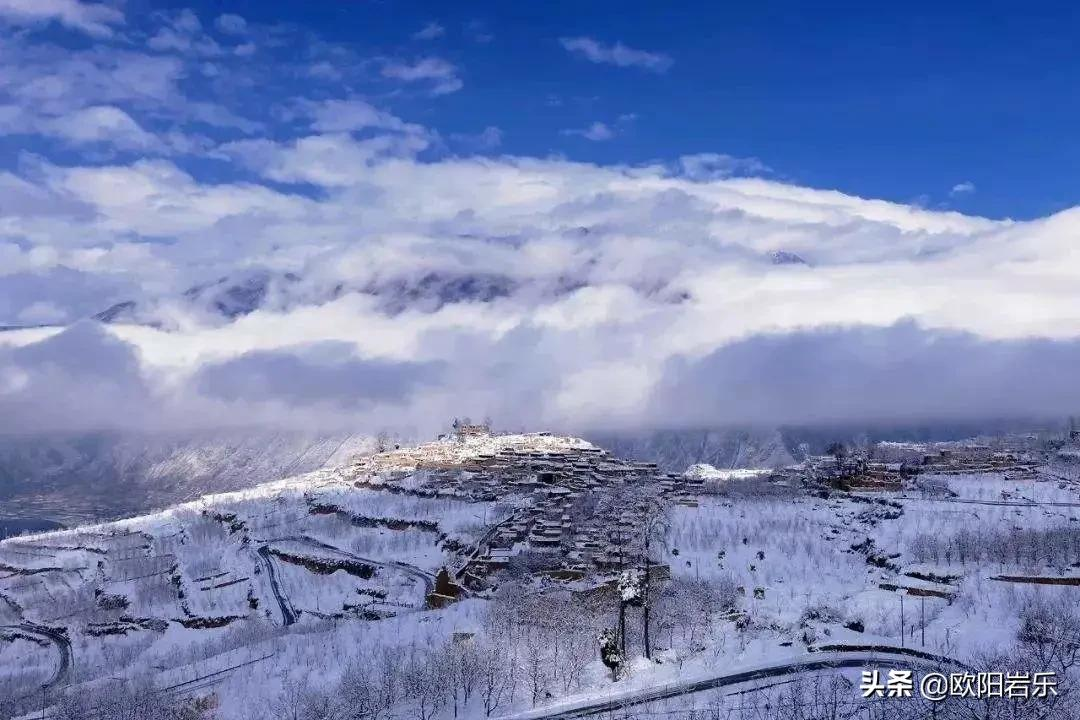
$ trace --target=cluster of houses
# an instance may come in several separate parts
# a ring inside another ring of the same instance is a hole
[[[805,462],[782,473],[789,480],[806,480],[842,486],[847,489],[858,490],[899,490],[905,477],[912,475],[912,465],[901,462],[870,461],[861,453],[846,457],[826,455],[808,457]]]
[[[1004,472],[1015,477],[1026,477],[1034,474],[1037,460],[1028,450],[967,442],[927,443],[880,443],[873,448],[873,458],[862,451],[844,455],[830,455],[812,456],[792,470],[805,477],[819,482],[839,482],[849,489],[864,490],[900,490],[906,479],[922,474],[954,475],[997,472]]]
[[[636,561],[644,526],[656,501],[694,506],[704,488],[705,477],[696,473],[678,474],[662,472],[655,463],[622,460],[584,441],[541,433],[494,435],[486,424],[454,423],[454,432],[431,443],[384,452],[364,459],[370,480],[386,490],[475,501],[506,503],[514,512],[486,530],[480,542],[465,551],[465,562],[453,572],[453,582],[465,584],[511,566],[517,558],[531,569],[568,580],[621,569]],[[1031,473],[1035,463],[1025,450],[969,443],[883,443],[871,450],[809,457],[804,463],[772,473],[772,480],[825,482],[856,490],[900,490],[905,480],[921,473],[950,474],[989,472]]]
[[[703,483],[702,479],[660,472],[654,463],[621,461],[598,449],[582,448],[552,453],[511,452],[487,460],[484,477],[504,477],[521,492],[525,501],[517,512],[489,534],[469,568],[471,572],[482,574],[506,567],[515,555],[523,551],[554,554],[562,558],[562,577],[588,574],[592,570],[616,570],[631,562],[629,547],[640,539],[655,500],[692,504]],[[634,487],[647,487],[650,493],[636,494]]]
[[[997,449],[984,445],[970,444],[939,448],[935,452],[924,454],[920,472],[942,474],[964,474],[986,472],[1006,472],[1017,475],[1029,475],[1034,473],[1036,462],[1027,452],[1008,449]]]
[[[626,461],[588,443],[541,433],[518,435],[491,435],[485,426],[460,425],[454,435],[436,442],[379,454],[366,461],[385,483],[423,481],[416,493],[478,501],[504,501],[516,507],[511,516],[491,528],[472,551],[456,575],[482,576],[507,567],[517,555],[537,553],[562,578],[582,577],[597,571],[615,570],[628,564],[628,546],[639,537],[646,516],[655,501],[694,505],[704,482],[703,478],[662,472],[655,463]],[[636,493],[635,488],[647,488],[649,493]]]

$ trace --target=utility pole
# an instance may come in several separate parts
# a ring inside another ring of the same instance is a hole
[[[920,612],[921,642],[921,646],[925,648],[925,596],[920,596]]]
[[[42,691],[42,707],[41,720],[45,720],[46,707],[47,703],[47,695],[48,685],[43,683],[41,687]]]
[[[899,592],[900,596],[900,608],[901,630],[901,647],[905,647],[905,624],[904,601],[905,590],[901,589]]]
[[[646,659],[651,659],[650,624],[650,597],[651,571],[650,548],[650,536],[652,532],[652,528],[651,523],[647,520],[645,528],[645,541],[644,546],[645,554],[644,600],[643,607],[643,629],[644,653]]]

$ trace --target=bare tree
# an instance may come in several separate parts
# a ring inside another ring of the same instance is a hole
[[[667,536],[670,526],[669,506],[654,494],[643,499],[643,515],[641,528],[642,536],[642,562],[644,569],[642,591],[641,595],[643,644],[644,657],[652,659],[651,630],[651,622],[653,567],[651,554],[654,547],[663,543]]]
[[[1040,667],[1057,669],[1061,674],[1068,674],[1080,660],[1080,612],[1074,603],[1061,600],[1055,602],[1040,600],[1029,604],[1021,612],[1021,624],[1017,636],[1020,651],[1032,658]]]
[[[486,717],[490,717],[493,712],[509,700],[513,679],[513,669],[510,663],[510,657],[503,643],[486,640],[479,647],[480,692]]]

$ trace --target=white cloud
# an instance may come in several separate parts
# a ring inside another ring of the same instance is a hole
[[[679,158],[678,164],[680,172],[686,177],[697,180],[707,180],[744,175],[762,175],[771,173],[771,169],[757,158],[741,158],[719,153],[700,153],[692,155],[685,155]]]
[[[954,197],[958,196],[974,194],[976,187],[971,181],[964,181],[953,186],[949,194]]]
[[[150,150],[158,144],[157,138],[144,130],[126,113],[116,107],[106,106],[93,106],[52,120],[49,125],[49,130],[68,141],[75,143],[84,143],[107,142],[121,148]]]
[[[203,31],[202,25],[196,14],[189,9],[184,9],[174,15],[146,43],[150,49],[161,52],[172,52],[210,57],[222,55],[224,50],[215,40]]]
[[[242,16],[227,13],[217,17],[215,21],[215,27],[221,32],[226,34],[239,35],[244,34],[247,30],[247,22]]]
[[[412,38],[416,40],[430,40],[445,36],[445,28],[437,22],[428,22],[423,28],[412,35]]]
[[[637,118],[636,113],[627,113],[618,116],[614,124],[596,121],[582,129],[568,129],[561,131],[561,134],[569,136],[580,136],[592,141],[606,141],[629,132]]]
[[[276,143],[266,140],[247,140],[224,144],[215,151],[219,156],[231,158],[272,180],[285,183],[308,183],[329,187],[346,187],[360,182],[368,173],[369,166],[377,161],[393,157],[412,157],[428,147],[428,139],[419,134],[383,135],[358,141],[346,134],[322,134],[297,139],[288,143]]]
[[[40,430],[254,423],[427,429],[453,415],[491,416],[504,425],[594,428],[696,424],[1054,412],[1080,403],[1070,380],[1080,356],[1075,298],[1080,269],[1073,256],[1080,210],[1025,223],[1000,222],[779,182],[760,160],[711,152],[640,166],[603,166],[554,158],[484,157],[503,140],[499,128],[441,136],[359,93],[372,75],[440,93],[460,87],[459,69],[435,57],[408,63],[359,57],[348,48],[311,45],[286,65],[261,65],[283,39],[253,23],[214,22],[222,52],[209,61],[197,47],[207,35],[194,14],[170,13],[153,21],[187,42],[144,53],[109,45],[80,50],[25,43],[31,32],[0,44],[0,129],[45,136],[41,153],[20,155],[16,171],[0,171],[0,323],[72,322],[130,298],[136,323],[0,333],[0,416]],[[660,55],[594,43],[570,43],[586,59],[659,71],[671,64]],[[574,132],[598,140],[630,131],[633,115],[611,116]],[[232,28],[261,49],[252,60],[239,60]],[[800,256],[809,264],[773,264],[777,252]],[[312,87],[306,98],[292,98],[299,80]]]
[[[614,65],[621,67],[635,67],[658,73],[664,73],[673,65],[673,61],[668,55],[631,48],[619,42],[609,45],[589,37],[562,37],[559,41],[565,49],[572,54],[586,59],[593,63]]]
[[[612,139],[616,136],[615,130],[604,122],[596,121],[586,127],[581,129],[566,129],[561,132],[565,135],[576,135],[592,141],[604,141]]]
[[[732,161],[699,157],[709,171],[692,179],[663,166],[614,168],[562,161],[512,158],[417,162],[411,155],[383,152],[406,136],[390,130],[362,141],[344,134],[319,134],[287,142],[243,141],[223,151],[277,182],[316,182],[327,194],[312,198],[247,183],[205,184],[165,163],[49,169],[22,194],[41,184],[38,212],[59,220],[40,203],[67,201],[88,210],[65,221],[88,236],[122,238],[133,234],[174,239],[126,262],[131,274],[161,283],[162,272],[178,274],[174,292],[149,310],[163,329],[117,327],[109,332],[133,346],[144,391],[125,395],[150,402],[161,422],[203,421],[210,406],[221,423],[240,416],[267,422],[382,423],[417,425],[464,413],[532,426],[601,427],[733,422],[836,421],[874,415],[950,417],[970,413],[1055,411],[1079,398],[1052,392],[1065,367],[1079,358],[1080,324],[1071,307],[1080,269],[1069,263],[1075,212],[1032,223],[1000,223],[750,178],[722,178]],[[230,323],[198,312],[180,294],[195,272],[211,278],[254,264],[297,277],[274,288],[263,308]],[[325,392],[339,381],[361,388],[386,371],[402,391],[369,398],[361,408]],[[814,265],[772,265],[770,252],[796,252]],[[48,294],[19,306],[31,316],[48,317]],[[282,377],[301,372],[313,393],[302,399]],[[964,374],[954,393],[924,378]],[[16,214],[0,232],[32,227],[33,218]],[[415,384],[413,370],[435,362],[442,368]],[[161,387],[183,388],[184,402],[160,399]],[[833,386],[845,378],[843,403],[824,389]],[[1047,382],[1024,376],[1022,367],[1039,367]],[[258,387],[230,381],[249,372]]]
[[[112,112],[122,112],[147,132],[154,132],[153,125],[166,120],[173,126],[163,132],[173,136],[192,135],[192,131],[180,131],[174,124],[197,123],[252,132],[261,127],[214,101],[189,97],[181,87],[181,82],[190,71],[184,59],[171,55],[150,54],[108,47],[95,47],[86,50],[70,51],[51,45],[24,45],[17,43],[0,43],[0,61],[6,69],[0,76],[0,113],[8,132],[33,133],[56,137],[54,127],[67,123],[62,118],[79,114],[94,108],[113,108]],[[161,138],[160,147],[172,145],[167,138]],[[14,117],[23,118],[16,124]]]
[[[68,313],[51,301],[37,301],[27,305],[18,312],[16,319],[21,323],[36,325],[60,324],[70,320]]]
[[[379,109],[362,99],[351,98],[349,99],[333,99],[317,102],[303,100],[299,102],[302,112],[311,118],[311,128],[316,131],[330,133],[349,132],[372,128],[384,130],[422,132],[420,126],[407,123],[388,112]]]
[[[262,186],[241,184],[202,187],[193,177],[167,162],[142,160],[130,165],[72,168],[52,168],[48,170],[50,186],[71,198],[93,207],[102,226],[112,232],[157,237],[185,235],[209,230],[232,218],[257,216],[268,212],[281,219],[293,216],[302,209],[304,203],[298,198],[288,197]]]
[[[185,136],[181,134],[170,136],[168,140],[163,140],[145,130],[127,113],[115,106],[92,106],[54,117],[37,116],[17,106],[0,106],[0,134],[19,135],[33,134],[56,138],[70,145],[105,145],[110,149],[156,153],[170,153],[174,147],[184,142]]]
[[[463,24],[463,31],[466,37],[476,43],[485,44],[492,42],[495,37],[494,33],[489,30],[487,22],[477,19],[473,19]]]
[[[459,90],[465,85],[458,75],[458,67],[440,58],[432,57],[426,57],[411,63],[396,61],[387,61],[380,70],[383,77],[409,83],[418,82],[429,82],[431,86],[431,94],[436,95],[450,94]]]
[[[500,128],[493,126],[489,126],[477,134],[457,133],[450,136],[452,140],[470,149],[480,151],[486,151],[493,150],[501,146],[503,138],[503,133]]]
[[[309,77],[322,80],[335,81],[341,79],[341,71],[331,63],[327,61],[319,61],[308,66],[306,72]]]
[[[0,18],[12,23],[33,25],[54,21],[73,29],[98,37],[110,37],[113,33],[113,26],[124,23],[124,14],[118,9],[107,4],[81,2],[77,0],[0,0]]]

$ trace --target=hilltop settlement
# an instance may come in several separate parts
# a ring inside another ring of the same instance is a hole
[[[631,677],[641,692],[689,673],[717,678],[742,667],[806,662],[807,653],[881,653],[973,663],[993,652],[1059,658],[1080,644],[1080,614],[1070,593],[1080,586],[1080,434],[1002,436],[943,443],[888,442],[832,445],[785,468],[718,468],[702,463],[673,474],[651,462],[624,460],[582,439],[545,433],[497,433],[485,424],[459,422],[434,441],[406,447],[388,441],[341,464],[239,491],[203,497],[147,516],[0,540],[0,719],[42,712],[58,720],[101,716],[108,703],[180,703],[187,718],[383,718],[411,713],[428,720],[497,715],[590,698]],[[721,708],[735,697],[712,691],[679,700]],[[851,683],[830,689],[837,718],[847,706]],[[303,714],[300,704],[332,708],[344,698],[355,698],[337,714]],[[262,686],[266,707],[250,708],[252,683]],[[1050,621],[1054,626],[1055,650],[1040,630]],[[770,693],[768,687],[739,687],[731,693]],[[119,717],[166,718],[141,711]],[[1062,683],[1074,670],[1061,666]]]

